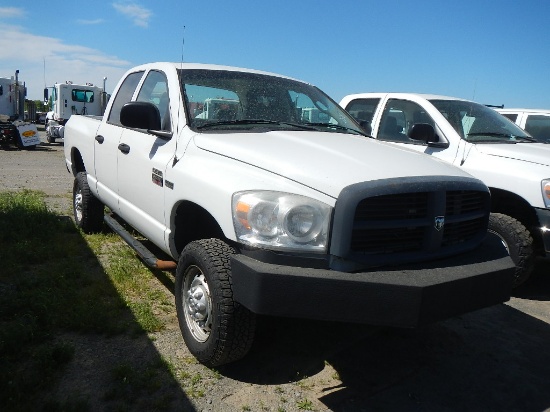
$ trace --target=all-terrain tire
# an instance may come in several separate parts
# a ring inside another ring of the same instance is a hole
[[[235,361],[245,356],[252,345],[256,327],[256,316],[233,299],[232,280],[230,262],[231,255],[236,253],[234,249],[219,239],[203,239],[189,243],[181,253],[176,271],[175,298],[179,324],[183,338],[192,355],[200,362],[209,367],[215,367]]]
[[[500,237],[516,267],[514,275],[513,285],[514,289],[524,283],[529,277],[533,271],[535,259],[533,244],[533,239],[529,232],[521,222],[507,215],[498,213],[491,213],[489,220],[489,224],[488,231],[495,234]]]
[[[100,232],[103,226],[104,210],[104,206],[92,193],[88,184],[86,172],[80,172],[75,176],[73,188],[73,212],[76,225],[83,230],[87,234]]]

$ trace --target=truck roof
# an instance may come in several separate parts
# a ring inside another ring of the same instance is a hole
[[[388,95],[392,95],[394,97],[398,97],[400,96],[405,97],[409,97],[414,96],[428,100],[455,100],[470,101],[470,100],[454,97],[442,95],[432,94],[419,93],[397,92],[366,92],[364,93],[359,93],[353,94],[346,96],[346,100],[350,99],[369,97],[380,97]]]
[[[180,69],[195,69],[212,70],[235,71],[253,73],[272,76],[294,80],[310,84],[301,80],[271,72],[264,71],[231,66],[219,65],[214,64],[194,63],[170,62],[154,62],[140,65],[132,68],[131,71],[146,70],[156,68],[172,68],[177,70]]]
[[[499,108],[495,110],[501,113],[516,112],[521,112],[531,114],[535,114],[539,113],[544,114],[550,114],[550,109],[536,109],[516,108],[503,108],[501,109]]]

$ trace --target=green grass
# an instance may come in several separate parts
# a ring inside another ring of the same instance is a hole
[[[165,323],[160,315],[172,304],[165,295],[151,286],[159,281],[114,234],[101,234],[86,236],[77,230],[70,218],[58,215],[47,209],[41,191],[0,192],[0,404],[4,410],[87,410],[87,400],[76,393],[62,401],[52,398],[51,394],[56,388],[66,368],[75,356],[72,344],[59,339],[66,334],[77,334],[84,337],[91,334],[110,336],[126,334],[131,337],[162,330]],[[99,396],[131,405],[135,395],[146,387],[148,392],[155,392],[161,385],[160,373],[167,370],[161,361],[134,367],[125,363],[112,366],[112,390]]]

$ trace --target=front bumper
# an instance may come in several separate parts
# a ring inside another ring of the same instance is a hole
[[[243,255],[233,255],[232,260],[232,270],[234,298],[254,313],[268,315],[403,327],[416,327],[507,301],[511,295],[514,265],[499,239],[489,233],[482,245],[472,252],[438,261],[359,273],[350,273],[327,270],[267,264]]]
[[[540,226],[541,236],[545,253],[546,253],[546,256],[550,256],[550,210],[546,209],[536,209],[537,214]]]

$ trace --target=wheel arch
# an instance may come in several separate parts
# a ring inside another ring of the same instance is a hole
[[[185,246],[193,241],[201,239],[215,238],[220,239],[228,243],[234,243],[227,239],[220,225],[211,213],[201,206],[191,201],[181,201],[175,205],[172,215],[171,221],[172,231],[172,242],[178,254],[180,254]]]
[[[542,245],[542,239],[538,230],[539,224],[538,218],[535,209],[522,197],[514,193],[501,189],[490,187],[491,197],[491,212],[496,213],[501,213],[512,217],[517,220],[528,229],[535,242],[537,251]]]
[[[84,163],[83,158],[78,148],[73,147],[71,150],[71,171],[74,176],[75,176],[80,172],[86,172],[86,168]]]

